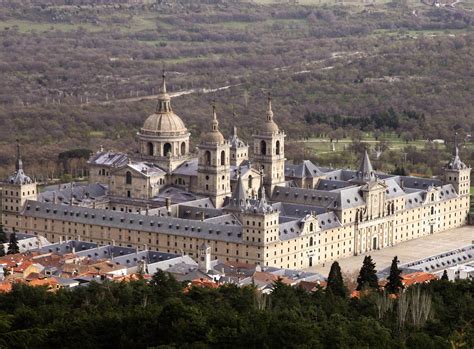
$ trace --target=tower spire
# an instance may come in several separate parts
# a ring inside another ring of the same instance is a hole
[[[270,93],[268,94],[267,103],[267,122],[269,122],[273,121],[272,101],[272,98]]]
[[[458,142],[457,138],[459,133],[455,132],[454,139],[454,154],[457,158],[459,155]]]
[[[171,104],[170,100],[172,100],[167,92],[166,81],[166,74],[164,70],[163,69],[162,76],[162,83],[158,96],[157,113],[167,113],[172,111]]]
[[[215,103],[214,102],[212,106],[213,114],[213,118],[211,126],[212,126],[211,129],[212,131],[217,132],[218,130],[218,122],[217,118],[216,109]]]
[[[167,93],[166,84],[166,73],[164,69],[162,72],[162,82],[161,93],[163,93],[163,94]]]
[[[17,138],[16,145],[16,165],[15,167],[17,172],[20,170],[22,170],[23,166],[21,158],[21,149],[19,140]]]

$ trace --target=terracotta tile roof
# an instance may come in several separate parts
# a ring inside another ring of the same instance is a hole
[[[58,281],[54,278],[45,278],[43,279],[39,279],[33,280],[29,282],[29,285],[34,286],[42,286],[55,287],[58,285]]]
[[[316,282],[304,281],[300,281],[297,286],[301,288],[307,292],[313,292],[317,290],[320,285],[320,283]]]
[[[203,279],[195,279],[191,281],[191,286],[201,287],[206,288],[218,288],[219,286],[215,281]]]
[[[411,285],[420,283],[424,283],[429,282],[433,280],[436,280],[438,278],[434,275],[429,273],[421,272],[415,272],[408,274],[402,275],[402,282],[405,287],[411,286]]]
[[[30,266],[34,264],[30,261],[26,261],[24,262],[23,262],[17,266],[12,268],[12,271],[16,273],[22,273]]]
[[[7,293],[11,291],[12,289],[12,284],[9,282],[1,282],[0,285],[0,292],[3,293]]]
[[[286,277],[272,274],[271,273],[263,272],[256,271],[252,276],[253,279],[262,283],[269,284],[270,284],[280,279],[284,284],[290,285],[294,283],[294,281]]]

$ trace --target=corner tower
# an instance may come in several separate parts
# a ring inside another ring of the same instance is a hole
[[[162,83],[155,112],[147,118],[137,135],[139,144],[139,151],[141,160],[152,162],[159,166],[166,171],[170,172],[187,160],[189,156],[189,140],[190,134],[181,118],[173,112],[171,105],[171,96],[167,93],[166,80],[166,76],[163,72],[162,79]]]
[[[276,185],[283,185],[285,182],[284,170],[285,166],[284,145],[285,133],[278,128],[277,124],[273,121],[272,100],[269,95],[267,103],[267,109],[266,120],[258,129],[254,136],[254,145],[253,160],[257,169],[263,169],[264,177],[263,183],[270,197]]]
[[[461,161],[459,154],[459,150],[457,142],[457,132],[455,136],[454,148],[453,155],[451,159],[444,169],[444,175],[445,183],[452,184],[458,195],[463,196],[469,196],[470,192],[470,176],[471,168]]]
[[[218,127],[218,123],[215,106],[213,106],[213,118],[211,124],[211,130],[204,134],[198,147],[198,192],[209,197],[217,209],[223,206],[225,198],[231,194],[230,187],[230,148],[229,144],[224,138]]]
[[[21,151],[20,144],[17,142],[17,149],[15,171],[2,185],[2,196],[1,200],[2,212],[2,224],[8,231],[12,231],[19,224],[18,220],[21,216],[20,215],[23,206],[27,200],[37,200],[37,186],[36,182],[26,175],[23,170],[23,165],[21,157]]]

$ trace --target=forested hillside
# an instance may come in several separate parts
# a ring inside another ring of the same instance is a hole
[[[473,76],[474,36],[472,31],[473,13],[464,3],[452,8],[409,4],[400,2],[366,6],[260,5],[246,2],[172,1],[152,5],[128,6],[24,6],[13,0],[0,8],[0,165],[13,162],[12,142],[18,137],[25,145],[26,162],[37,176],[45,176],[61,151],[78,148],[97,149],[99,145],[120,150],[131,150],[136,131],[154,107],[152,96],[156,95],[162,68],[168,72],[169,90],[184,93],[173,100],[174,110],[184,119],[197,142],[200,133],[208,127],[211,101],[215,99],[221,127],[228,134],[234,124],[240,126],[242,137],[249,139],[256,121],[263,117],[266,93],[274,95],[275,119],[287,133],[289,141],[305,137],[326,136],[341,128],[348,138],[351,130],[390,133],[408,140],[441,138],[452,139],[453,131],[458,130],[461,138],[474,130]]]

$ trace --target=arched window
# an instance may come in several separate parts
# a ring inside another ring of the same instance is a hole
[[[171,153],[172,147],[170,143],[165,143],[163,149],[163,156],[168,156],[168,153]]]
[[[435,195],[433,192],[431,195],[431,200],[434,201],[435,199]]]
[[[226,156],[225,151],[222,151],[221,154],[221,166],[224,166],[226,161],[225,161],[226,159],[225,158]]]
[[[211,155],[210,151],[206,151],[204,156],[205,164],[205,165],[210,166],[211,164]]]
[[[248,186],[251,190],[253,183],[253,177],[250,175],[249,174],[248,181]]]
[[[309,230],[312,232],[314,230],[314,226],[313,223],[310,223]]]
[[[313,237],[310,237],[309,245],[312,246],[313,246]]]
[[[130,171],[127,171],[126,174],[126,184],[132,184],[132,175]]]
[[[276,143],[276,155],[280,155],[280,141],[277,140]]]
[[[431,207],[431,214],[434,214],[434,207]]]
[[[153,156],[154,154],[154,147],[152,143],[150,142],[148,142],[147,145],[147,151],[148,155]]]
[[[260,144],[261,152],[262,155],[266,155],[266,143],[263,139]]]
[[[187,143],[183,142],[181,144],[181,155],[185,155],[186,151],[186,144]]]

